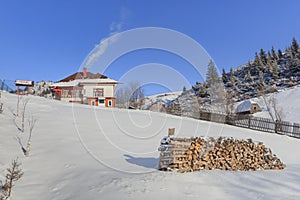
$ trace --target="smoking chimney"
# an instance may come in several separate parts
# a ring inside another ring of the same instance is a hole
[[[83,69],[83,77],[86,78],[87,76],[87,68],[85,66]]]

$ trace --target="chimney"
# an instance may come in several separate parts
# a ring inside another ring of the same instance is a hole
[[[87,76],[87,68],[85,66],[83,69],[83,78],[86,78]]]

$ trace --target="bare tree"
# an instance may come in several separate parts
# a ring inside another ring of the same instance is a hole
[[[268,97],[267,98],[265,90],[262,90],[261,93],[262,98],[265,105],[267,109],[269,115],[274,122],[281,121],[283,117],[283,111],[281,107],[279,106],[274,94],[272,94]]]
[[[227,116],[229,116],[233,114],[234,112],[234,108],[233,91],[226,91],[225,96],[225,112]]]
[[[143,104],[144,94],[144,92],[140,83],[136,82],[133,82],[129,83],[127,85],[117,89],[116,94],[116,98],[117,106],[121,108],[127,108],[130,106],[132,106],[136,108],[140,108]]]
[[[25,99],[23,100],[23,104],[22,119],[22,130],[21,128],[22,132],[24,132],[25,126],[25,114],[27,105],[30,99]]]
[[[3,103],[1,101],[1,89],[0,91],[0,115],[3,111]]]
[[[20,167],[21,163],[18,162],[18,158],[14,160],[13,160],[10,168],[7,168],[6,180],[4,185],[1,187],[2,193],[0,196],[0,200],[6,200],[11,196],[11,192],[14,185],[14,182],[18,181],[23,175],[22,169],[20,169]]]
[[[20,102],[20,96],[18,92],[17,97],[18,95],[17,101],[16,110],[16,114],[15,114],[17,118],[19,115],[19,110],[20,104],[19,106]]]
[[[3,104],[4,103],[0,102],[0,115],[2,113],[4,109],[3,108]]]
[[[126,103],[127,101],[125,95],[125,89],[123,88],[118,88],[116,91],[115,95],[116,99],[116,106],[119,108],[126,108],[125,102]]]
[[[28,156],[29,156],[30,152],[30,147],[32,135],[32,132],[34,128],[37,121],[38,120],[34,117],[32,116],[28,119],[29,133],[29,134],[27,142],[26,151],[25,155]]]

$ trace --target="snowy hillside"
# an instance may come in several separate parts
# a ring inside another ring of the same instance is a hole
[[[160,111],[160,108],[158,104],[163,105],[167,105],[171,103],[174,100],[180,95],[181,95],[182,91],[175,91],[177,92],[173,92],[158,94],[145,97],[144,101],[144,105],[142,106],[142,110]]]
[[[279,92],[274,94],[280,108],[282,109],[283,113],[283,120],[291,122],[300,123],[300,105],[299,101],[300,97],[300,86],[296,86],[296,87],[283,90]],[[263,110],[263,112],[254,113],[256,114],[254,115],[260,117],[271,118],[270,117],[265,106],[261,97],[259,98],[255,98],[253,99],[254,101],[259,103]]]
[[[97,108],[83,105],[65,103],[29,95],[30,100],[28,104],[26,117],[33,116],[37,117],[38,121],[33,133],[30,157],[24,157],[19,144],[15,137],[20,136],[24,145],[28,134],[27,126],[24,133],[20,132],[13,121],[13,112],[16,106],[17,97],[3,92],[1,100],[4,104],[4,111],[0,116],[0,180],[4,179],[5,171],[12,160],[18,156],[25,174],[13,189],[11,200],[30,200],[34,199],[49,200],[59,200],[66,199],[79,200],[86,199],[90,200],[107,199],[152,199],[156,198],[169,199],[300,199],[300,162],[298,152],[300,152],[300,140],[285,136],[259,132],[225,125],[201,121],[148,111]],[[232,136],[239,139],[246,138],[251,138],[255,141],[263,141],[288,167],[281,171],[230,172],[216,170],[182,174],[178,173],[162,172],[157,170],[159,152],[157,151],[160,141],[170,127],[176,127],[176,136]],[[297,115],[291,113],[290,117],[299,119]],[[300,92],[290,92],[291,97]]]

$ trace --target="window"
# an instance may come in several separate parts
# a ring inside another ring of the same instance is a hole
[[[62,97],[65,98],[72,98],[72,96],[73,90],[71,89],[62,89]]]
[[[93,92],[94,97],[103,97],[104,95],[104,89],[102,88],[95,88],[94,87]]]
[[[104,104],[105,102],[105,100],[103,99],[99,99],[99,104]]]

